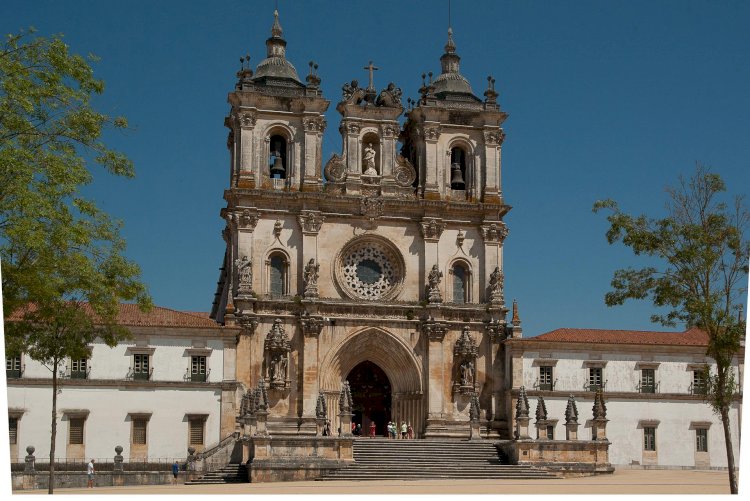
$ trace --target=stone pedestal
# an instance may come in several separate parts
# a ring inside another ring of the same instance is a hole
[[[315,422],[316,424],[316,436],[323,436],[323,432],[325,428],[326,419],[324,418],[316,418]]]
[[[598,419],[594,419],[592,422],[595,430],[594,439],[600,441],[607,440],[606,431],[606,424],[609,420],[602,418]]]
[[[477,421],[473,421],[471,422],[470,423],[470,440],[479,440],[483,437],[481,437],[480,428],[480,423]]]
[[[529,426],[530,418],[526,417],[521,417],[516,419],[516,423],[515,438],[518,440],[526,440],[531,438],[529,435]]]
[[[578,428],[579,424],[576,422],[574,423],[567,423],[565,424],[566,430],[566,440],[578,440],[577,433]]]
[[[339,413],[339,421],[340,425],[339,436],[344,437],[352,437],[351,426],[353,414],[344,412],[345,413]]]
[[[259,437],[265,437],[269,436],[267,425],[268,411],[260,410],[256,412],[256,422],[255,431],[252,436]]]

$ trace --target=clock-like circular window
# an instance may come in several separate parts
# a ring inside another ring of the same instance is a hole
[[[392,243],[380,237],[370,236],[364,236],[356,239],[345,246],[339,254],[335,268],[335,277],[338,284],[347,296],[355,299],[374,300],[386,300],[391,299],[397,295],[402,285],[404,273],[404,262],[401,255]]]

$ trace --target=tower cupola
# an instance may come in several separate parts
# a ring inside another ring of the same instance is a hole
[[[453,37],[452,28],[448,28],[448,40],[444,48],[445,52],[440,58],[441,66],[441,74],[433,81],[434,93],[438,99],[447,99],[481,101],[473,93],[469,82],[460,72],[460,57],[456,52],[456,47]]]
[[[267,57],[258,64],[253,81],[257,83],[265,81],[281,80],[292,81],[297,84],[302,85],[295,68],[286,58],[285,55],[287,42],[283,38],[283,31],[279,21],[279,15],[277,9],[274,12],[274,22],[271,31],[271,37],[266,40],[267,53]]]

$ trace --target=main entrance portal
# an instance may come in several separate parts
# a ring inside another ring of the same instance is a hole
[[[347,377],[351,390],[353,405],[353,423],[361,425],[362,435],[369,435],[370,423],[374,422],[376,426],[376,435],[381,436],[386,435],[386,426],[391,417],[391,384],[385,372],[377,365],[369,361],[363,361],[353,368]]]

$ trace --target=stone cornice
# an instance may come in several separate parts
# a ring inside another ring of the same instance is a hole
[[[675,400],[684,401],[693,401],[704,402],[703,396],[686,393],[644,393],[634,392],[606,391],[604,394],[605,401],[612,399],[654,401],[671,401]],[[528,398],[541,396],[548,399],[557,397],[562,400],[566,400],[571,394],[577,401],[584,400],[589,400],[593,401],[596,393],[592,391],[583,391],[585,390],[572,391],[560,390],[554,391],[526,390]],[[519,393],[519,389],[512,389],[509,394],[513,397],[517,397]],[[742,402],[742,393],[734,395],[733,400]]]
[[[705,354],[706,347],[702,346],[697,346],[666,344],[661,345],[653,344],[598,343],[579,343],[559,341],[545,341],[532,338],[520,338],[512,339],[505,340],[506,347],[524,352],[538,350],[554,350],[579,353],[598,352],[645,353],[655,356],[660,353],[671,356],[675,353]]]
[[[166,381],[154,380],[145,381],[141,380],[107,379],[76,379],[64,378],[58,380],[59,388],[116,387],[150,389],[202,389],[214,391],[218,389],[225,390],[233,390],[239,386],[239,382],[230,380],[219,382]],[[12,378],[7,380],[8,386],[23,387],[39,386],[44,387],[53,385],[50,378],[24,378]]]

